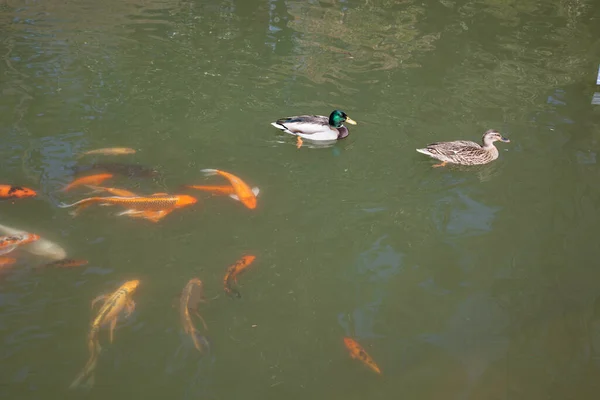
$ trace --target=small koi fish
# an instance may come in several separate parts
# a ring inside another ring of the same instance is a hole
[[[127,210],[117,215],[127,215],[132,216],[136,214],[143,214],[147,211],[158,212],[163,212],[160,218],[174,210],[197,203],[197,199],[191,196],[185,195],[170,195],[158,193],[150,196],[145,196],[125,197],[121,196],[103,197],[92,197],[84,199],[72,204],[58,204],[60,208],[78,207],[71,215],[77,215],[83,209],[95,203],[102,205],[117,205],[128,208]]]
[[[88,264],[88,260],[80,259],[64,259],[56,261],[46,264],[45,267],[71,268],[83,266]]]
[[[40,238],[38,235],[30,233],[25,233],[21,234],[7,236],[0,236],[0,255],[6,254],[11,252],[20,246],[39,240]]]
[[[235,194],[229,194],[230,197],[241,202],[249,209],[255,209],[257,204],[256,196],[260,193],[258,187],[251,188],[242,180],[238,177],[230,173],[214,169],[203,169],[202,171],[207,176],[216,175],[220,175],[229,180],[234,190]]]
[[[63,191],[68,191],[78,186],[85,185],[100,185],[104,181],[113,177],[113,175],[105,173],[103,174],[98,174],[81,177],[76,179],[71,183],[64,188]]]
[[[231,283],[232,279],[237,285],[237,276],[242,272],[257,258],[253,255],[246,255],[239,260],[228,268],[224,277],[224,291],[229,295],[234,295],[239,298],[241,298],[241,293],[236,289],[231,287]]]
[[[38,194],[34,190],[25,187],[12,185],[0,185],[0,198],[6,199],[13,198],[19,198],[34,197]]]
[[[114,292],[110,295],[102,295],[95,298],[91,303],[92,309],[98,301],[105,300],[97,315],[92,322],[88,336],[88,347],[90,354],[90,358],[79,375],[70,386],[71,389],[80,385],[82,381],[86,378],[89,385],[93,384],[94,378],[93,374],[97,363],[98,356],[101,350],[98,338],[98,332],[102,326],[109,323],[110,335],[110,343],[113,343],[113,334],[119,314],[125,310],[125,318],[129,317],[135,309],[135,302],[131,299],[132,295],[140,284],[140,280],[132,280],[126,282]]]
[[[190,311],[194,312],[196,316],[200,319],[206,331],[208,330],[206,323],[198,311],[198,305],[201,301],[203,303],[206,301],[203,293],[203,285],[200,279],[194,278],[187,283],[182,292],[180,299],[180,315],[182,324],[186,334],[190,335],[196,349],[203,354],[206,341],[199,333],[192,321]]]
[[[346,347],[349,350],[351,358],[360,360],[364,364],[377,373],[382,374],[379,368],[372,358],[371,358],[358,342],[351,338],[345,337],[344,336],[343,340]]]
[[[135,149],[123,147],[115,147],[113,148],[103,148],[87,151],[80,154],[78,158],[82,157],[86,155],[124,155],[137,153]]]

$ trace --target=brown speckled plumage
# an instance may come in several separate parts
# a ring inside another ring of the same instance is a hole
[[[429,144],[425,148],[417,149],[418,152],[422,153],[446,163],[450,163],[464,165],[475,165],[486,164],[497,159],[499,154],[497,148],[492,144],[496,141],[510,142],[509,139],[502,137],[499,132],[493,130],[489,130],[482,136],[482,145],[471,141],[465,141],[461,140],[446,142],[438,142]]]

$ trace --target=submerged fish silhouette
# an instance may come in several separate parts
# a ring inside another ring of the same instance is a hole
[[[119,163],[115,162],[113,163],[96,163],[88,165],[78,165],[73,168],[76,175],[77,174],[93,170],[96,171],[102,171],[129,177],[134,177],[145,178],[154,177],[160,175],[160,171],[156,169],[137,164]]]

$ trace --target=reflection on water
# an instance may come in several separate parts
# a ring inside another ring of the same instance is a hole
[[[490,207],[474,200],[470,197],[463,193],[457,188],[447,190],[445,195],[439,198],[437,202],[438,207],[433,212],[433,219],[439,231],[445,234],[449,235],[465,237],[478,235],[492,231],[492,223],[495,218],[495,214],[501,209],[498,207]]]
[[[367,2],[350,7],[348,3],[343,1],[339,2],[273,1],[272,9],[277,10],[283,9],[287,11],[286,20],[282,19],[279,12],[270,25],[277,27],[272,34],[280,41],[283,35],[288,35],[294,44],[293,53],[283,58],[284,65],[278,66],[274,69],[285,76],[302,76],[317,84],[331,83],[344,94],[357,95],[358,91],[342,83],[352,81],[355,75],[359,73],[414,67],[419,65],[412,60],[414,53],[420,53],[434,50],[436,41],[440,38],[440,33],[422,34],[416,26],[424,14],[424,7],[420,5],[405,5],[383,9],[371,5]]]
[[[380,338],[386,336],[375,332],[375,324],[377,323],[379,308],[385,300],[391,297],[387,283],[391,279],[401,271],[403,255],[395,250],[388,244],[381,243],[388,238],[385,236],[378,239],[366,250],[359,255],[353,272],[348,272],[346,280],[352,283],[357,298],[354,300],[358,303],[355,309],[348,313],[338,313],[338,320],[344,329],[346,336],[354,336],[358,338]]]
[[[468,382],[467,391],[471,389],[482,375],[490,364],[506,356],[509,342],[507,336],[508,316],[489,295],[482,293],[475,293],[458,304],[456,311],[447,322],[442,332],[438,333],[430,333],[421,335],[420,339],[440,347],[449,353],[463,364],[467,374]]]

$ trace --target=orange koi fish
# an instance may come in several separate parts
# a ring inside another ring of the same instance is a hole
[[[12,185],[0,185],[0,198],[8,199],[9,198],[19,198],[34,197],[38,194],[34,190],[24,187]]]
[[[351,338],[345,337],[343,338],[346,348],[349,350],[351,358],[360,360],[364,364],[377,373],[382,374],[379,368],[372,358],[371,358],[358,342]]]
[[[113,174],[104,173],[102,174],[98,174],[81,177],[76,179],[71,183],[64,188],[63,191],[67,191],[72,189],[78,186],[85,185],[99,185],[104,181],[113,177]]]
[[[115,147],[113,148],[104,148],[87,151],[80,154],[78,158],[82,157],[86,155],[124,155],[137,153],[135,149],[123,147]]]
[[[210,192],[214,194],[221,195],[227,195],[229,196],[236,193],[233,187],[234,186],[210,186],[190,185],[185,185],[185,187],[204,191]]]
[[[92,193],[96,192],[105,191],[113,195],[113,196],[128,197],[135,197],[139,195],[124,189],[115,188],[103,187],[96,186],[90,185],[85,185],[89,188],[95,190]]]
[[[11,266],[12,265],[18,261],[14,258],[8,257],[0,257],[0,270],[5,267]]]
[[[202,353],[204,352],[203,348],[207,346],[207,341],[204,337],[200,335],[193,323],[191,318],[190,311],[193,311],[197,317],[201,320],[205,330],[208,330],[206,323],[198,311],[198,304],[206,302],[203,292],[203,285],[200,279],[194,278],[187,283],[182,292],[180,299],[180,314],[181,320],[185,333],[191,337],[196,349]]]
[[[0,236],[0,255],[6,254],[11,252],[20,246],[39,240],[40,238],[38,235],[30,233],[25,233],[21,234],[7,236]]]
[[[237,285],[237,276],[243,271],[257,258],[253,255],[246,255],[239,260],[228,268],[224,277],[224,291],[229,295],[234,295],[239,298],[241,298],[241,293],[236,289],[231,287],[231,283],[232,279]]]
[[[242,180],[236,176],[226,172],[214,169],[203,169],[202,171],[206,176],[217,175],[217,174],[222,176],[229,180],[234,190],[235,194],[229,194],[230,197],[243,203],[247,208],[252,209],[256,208],[257,201],[256,197],[259,193],[259,189],[257,187],[251,188]]]
[[[176,195],[160,194],[158,193],[150,196],[145,196],[125,197],[121,196],[101,197],[92,197],[84,199],[72,204],[60,204],[59,208],[79,207],[71,215],[76,215],[83,209],[95,203],[102,205],[117,205],[128,208],[126,210],[116,215],[123,215],[144,217],[150,214],[154,215],[158,219],[162,218],[172,211],[186,206],[195,204],[198,200],[192,196],[184,195]]]
[[[131,218],[139,218],[148,220],[155,223],[159,222],[163,218],[172,212],[173,210],[148,211],[139,211],[130,209],[123,212],[118,215],[125,215]]]
[[[113,340],[113,334],[119,314],[125,310],[125,318],[128,318],[135,309],[135,302],[131,299],[132,295],[140,284],[139,280],[132,280],[126,282],[113,293],[110,295],[103,295],[99,296],[92,301],[92,309],[98,301],[105,300],[97,315],[92,322],[88,338],[88,348],[90,352],[90,358],[79,375],[70,386],[70,388],[76,388],[87,376],[87,382],[89,386],[93,385],[94,379],[94,373],[101,347],[97,336],[100,328],[109,323],[110,337],[111,344]]]
[[[45,265],[47,267],[71,268],[87,265],[89,261],[82,259],[64,259],[52,262]]]
[[[126,215],[132,218],[141,218],[146,219],[152,222],[159,222],[163,218],[172,212],[172,210],[148,211],[144,211],[140,212],[134,209],[130,209],[120,214],[122,215]],[[113,188],[92,186],[88,185],[89,188],[95,189],[95,191],[100,191],[104,190],[110,193],[115,196],[126,197],[139,197],[139,195],[124,189]],[[164,195],[168,195],[165,193],[157,193],[152,196]]]

